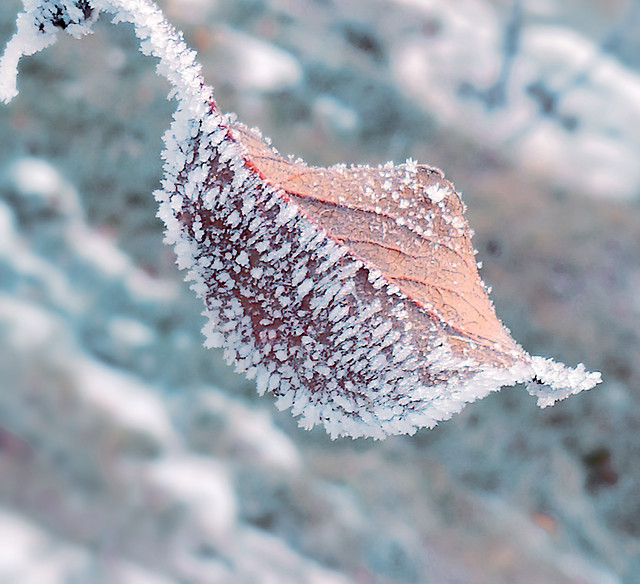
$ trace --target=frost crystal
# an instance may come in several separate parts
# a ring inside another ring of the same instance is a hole
[[[575,369],[524,353],[498,321],[478,274],[462,200],[440,172],[409,161],[403,165],[386,164],[378,168],[337,166],[330,169],[307,167],[303,161],[282,158],[257,131],[248,129],[220,113],[192,52],[151,1],[145,0],[24,0],[25,12],[18,16],[17,29],[0,62],[0,98],[8,102],[16,93],[17,64],[21,56],[32,54],[53,43],[59,30],[78,36],[86,35],[100,12],[114,13],[116,21],[133,22],[143,52],[159,59],[157,71],[171,82],[179,105],[164,139],[164,180],[155,195],[166,230],[166,241],[174,245],[178,263],[205,304],[205,345],[224,347],[227,360],[256,381],[258,393],[274,392],[278,408],[290,408],[305,428],[322,423],[331,435],[383,437],[390,434],[410,433],[450,417],[466,404],[504,386],[524,381],[541,406],[594,386],[601,378],[580,366]]]

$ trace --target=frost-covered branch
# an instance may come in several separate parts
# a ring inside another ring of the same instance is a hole
[[[17,61],[50,45],[61,30],[78,37],[88,33],[101,12],[113,13],[116,21],[133,22],[143,52],[159,59],[158,71],[170,82],[179,105],[165,139],[163,188],[155,193],[166,229],[166,241],[174,245],[179,267],[186,270],[192,288],[205,304],[207,346],[223,346],[227,360],[257,382],[258,390],[274,392],[279,408],[290,408],[306,428],[322,422],[331,435],[375,436],[412,432],[450,417],[465,405],[507,385],[524,382],[542,407],[595,385],[601,376],[528,355],[511,337],[497,317],[478,273],[461,197],[440,171],[409,161],[400,165],[318,168],[282,156],[258,133],[220,114],[192,52],[153,3],[145,0],[25,0],[25,12],[18,17],[18,29],[0,62],[0,96],[6,101],[16,94]]]
[[[196,60],[196,53],[187,47],[181,35],[167,21],[157,6],[148,0],[24,0],[25,11],[19,14],[17,20],[17,31],[8,44],[0,63],[0,97],[5,103],[17,95],[16,83],[18,63],[21,57],[34,54],[54,43],[61,30],[78,38],[88,33],[101,11],[114,15],[114,23],[126,22],[134,24],[136,36],[141,40],[141,52],[159,59],[157,71],[170,82],[182,107],[194,107],[194,114],[198,113],[199,103],[207,103],[213,91],[205,83],[201,73],[201,67]]]

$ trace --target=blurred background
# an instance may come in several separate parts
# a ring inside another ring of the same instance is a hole
[[[140,55],[130,25],[111,26],[103,15],[92,36],[79,41],[64,37],[54,48],[22,61],[18,98],[0,109],[0,584],[406,584],[632,584],[640,582],[640,39],[639,0],[165,0],[158,2],[198,54],[221,107],[262,130],[282,153],[293,153],[314,164],[402,162],[408,157],[443,169],[464,195],[484,278],[500,316],[527,351],[603,372],[602,385],[542,411],[522,388],[504,388],[432,430],[382,441],[341,439],[332,442],[321,428],[306,432],[224,363],[219,353],[201,347],[201,306],[175,269],[172,250],[164,245],[153,197],[161,176],[161,138],[176,104],[165,101],[169,86],[155,75],[153,61]],[[12,35],[19,0],[0,2],[0,44]]]

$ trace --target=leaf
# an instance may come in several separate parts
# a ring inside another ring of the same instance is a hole
[[[321,423],[333,437],[340,435],[382,437],[432,426],[501,386],[524,382],[542,407],[599,383],[600,373],[587,373],[582,364],[572,370],[550,360],[528,355],[511,337],[496,316],[478,272],[462,200],[440,171],[411,162],[374,168],[337,166],[326,169],[307,166],[303,161],[284,158],[258,133],[220,114],[194,55],[152,2],[142,0],[33,0],[18,18],[18,28],[0,62],[0,97],[8,101],[14,94],[18,60],[54,42],[58,29],[77,36],[88,33],[99,11],[113,12],[117,19],[133,23],[143,51],[161,59],[157,70],[171,82],[179,106],[165,139],[163,184],[155,194],[166,229],[166,241],[175,246],[179,268],[188,269],[187,279],[205,303],[207,322],[203,330],[208,346],[224,346],[227,360],[256,381],[259,392],[273,391],[280,409],[290,408],[306,428]]]
[[[186,233],[189,244],[180,258],[191,268],[188,278],[195,281],[194,289],[204,298],[210,323],[204,328],[210,344],[224,346],[227,359],[256,380],[260,392],[273,391],[280,408],[291,408],[306,428],[322,422],[331,435],[372,436],[414,432],[418,427],[431,426],[460,410],[466,404],[508,384],[531,382],[531,391],[548,403],[594,385],[599,377],[578,368],[569,379],[566,367],[526,354],[498,320],[478,273],[462,200],[440,171],[410,161],[403,165],[388,164],[380,168],[338,166],[327,169],[307,166],[303,161],[283,158],[256,131],[218,117],[209,136],[195,127],[175,194],[165,193],[164,204],[176,209],[180,224],[176,242]],[[534,379],[553,385],[543,389]]]

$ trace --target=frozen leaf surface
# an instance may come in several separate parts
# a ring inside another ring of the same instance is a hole
[[[460,196],[439,170],[409,162],[398,166],[389,164],[379,168],[359,167],[336,167],[329,169],[309,167],[302,162],[284,160],[264,144],[256,133],[234,127],[233,135],[247,148],[249,157],[267,180],[279,185],[306,218],[325,229],[328,236],[345,245],[351,255],[362,259],[370,272],[378,271],[378,278],[396,286],[409,299],[423,309],[429,320],[446,325],[441,332],[459,353],[473,353],[480,358],[480,351],[489,351],[497,363],[511,363],[519,349],[496,317],[477,271],[470,231],[463,215],[465,208]]]
[[[501,386],[524,382],[542,406],[596,385],[600,376],[528,355],[511,337],[496,316],[478,272],[462,200],[440,171],[409,161],[401,166],[316,168],[281,156],[262,136],[220,113],[192,53],[153,3],[143,0],[25,0],[26,11],[18,17],[18,30],[0,63],[0,88],[5,101],[14,95],[17,63],[22,54],[30,54],[52,43],[59,29],[77,35],[86,34],[100,11],[113,12],[118,20],[133,22],[143,51],[160,59],[158,71],[172,83],[179,105],[165,139],[165,178],[156,196],[166,228],[166,241],[175,246],[177,261],[205,305],[207,345],[224,347],[227,360],[256,381],[259,392],[274,392],[279,408],[290,408],[306,428],[321,423],[331,435],[383,437],[432,426]]]

